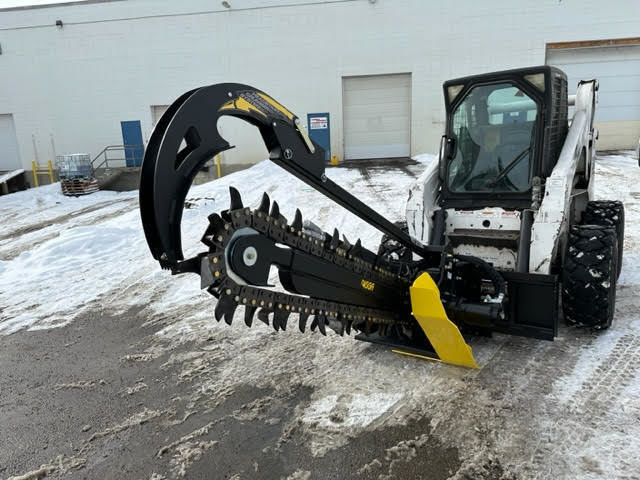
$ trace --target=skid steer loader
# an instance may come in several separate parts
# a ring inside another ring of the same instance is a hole
[[[541,66],[449,80],[443,85],[447,119],[438,162],[430,164],[408,194],[407,222],[395,225],[325,176],[324,151],[308,137],[297,116],[268,95],[244,84],[218,84],[189,91],[176,100],[158,122],[146,151],[141,173],[140,206],[145,235],[153,257],[174,274],[199,273],[202,287],[218,298],[213,317],[231,324],[239,306],[243,307],[245,324],[252,326],[255,317],[276,330],[285,330],[292,315],[297,316],[299,329],[326,333],[328,327],[340,334],[358,332],[356,338],[393,347],[394,351],[470,367],[477,365],[462,333],[487,334],[493,331],[551,340],[557,335],[560,305],[567,323],[599,329],[609,328],[614,313],[616,282],[621,260],[625,211],[619,202],[593,201],[593,191],[596,131],[593,122],[598,86],[596,80],[580,81],[576,95],[568,99],[566,75],[555,67]],[[336,230],[328,234],[303,218],[299,209],[290,223],[265,193],[257,209],[244,206],[238,189],[230,188],[230,209],[210,215],[202,240],[207,250],[185,261],[182,253],[180,223],[186,195],[196,173],[212,157],[232,146],[217,132],[217,121],[223,114],[241,118],[258,128],[272,161],[385,234],[377,253],[364,248],[360,241],[350,242]],[[278,268],[280,288],[269,284],[269,271]],[[568,119],[569,104],[573,105],[573,119]]]

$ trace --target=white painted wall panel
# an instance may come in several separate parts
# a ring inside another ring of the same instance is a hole
[[[0,114],[0,171],[5,170],[10,170],[22,168],[14,124],[13,117],[11,114]]]
[[[426,2],[422,0],[350,0],[327,2],[320,0],[231,0],[232,9],[224,9],[219,1],[127,0],[0,12],[0,111],[13,113],[20,155],[25,168],[33,157],[33,134],[41,163],[52,156],[50,136],[54,137],[57,153],[84,152],[96,154],[106,145],[121,143],[120,120],[140,120],[146,141],[152,129],[151,105],[165,105],[185,91],[198,86],[227,81],[248,83],[266,91],[304,119],[307,112],[330,112],[332,153],[344,158],[342,77],[407,72],[412,73],[410,153],[435,152],[445,123],[441,84],[447,79],[469,74],[545,63],[545,43],[638,36],[639,1],[617,0],[615,9],[600,0],[582,0],[578,9],[573,2],[550,0],[523,3],[504,0],[465,2],[463,11],[447,2]],[[224,135],[239,148],[224,153],[223,162],[247,163],[267,157],[256,131],[230,122],[224,125]],[[65,22],[62,29],[54,25],[56,18]]]
[[[398,74],[396,75],[380,75],[343,78],[344,155],[345,159],[360,159],[405,157],[410,155],[411,97],[411,74]]]

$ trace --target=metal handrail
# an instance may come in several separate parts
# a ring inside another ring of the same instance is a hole
[[[105,168],[109,168],[109,161],[126,161],[126,150],[138,149],[145,146],[139,145],[108,145],[101,150],[91,161],[92,166],[95,171],[105,165]],[[107,153],[111,151],[121,151],[125,153],[125,156],[121,158],[109,158]],[[94,165],[96,161],[100,159],[100,157],[104,157],[98,165]]]

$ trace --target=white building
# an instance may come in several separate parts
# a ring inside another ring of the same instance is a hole
[[[332,153],[341,159],[407,155],[435,151],[445,123],[441,83],[450,77],[546,63],[558,65],[568,73],[571,90],[579,79],[597,77],[600,81],[600,102],[597,114],[601,149],[633,147],[640,135],[640,8],[639,0],[542,0],[523,2],[496,0],[445,2],[418,0],[160,0],[91,0],[58,5],[0,10],[0,169],[29,168],[35,158],[41,164],[61,153],[86,152],[95,157],[105,146],[122,144],[121,121],[140,121],[143,141],[147,141],[157,118],[176,97],[193,87],[227,81],[246,83],[261,88],[306,120],[307,112],[330,112]],[[224,154],[223,162],[227,167],[259,161],[267,155],[257,132],[237,119],[222,119],[222,135],[240,148]]]

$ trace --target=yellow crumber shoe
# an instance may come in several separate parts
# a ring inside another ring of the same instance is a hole
[[[411,302],[413,314],[442,362],[472,368],[479,368],[474,359],[471,347],[466,343],[457,326],[449,320],[440,299],[440,295],[437,286],[429,274],[423,273],[414,282],[410,289]],[[397,353],[405,353],[401,351]]]

